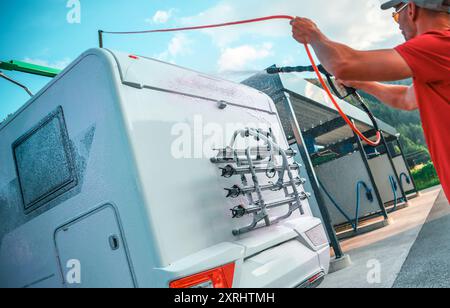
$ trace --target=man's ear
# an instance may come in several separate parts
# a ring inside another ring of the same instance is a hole
[[[418,17],[419,9],[419,8],[415,3],[411,2],[407,5],[409,6],[408,13],[409,18],[413,21],[416,21]]]

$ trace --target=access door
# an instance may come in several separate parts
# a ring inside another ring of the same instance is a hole
[[[61,269],[66,287],[75,288],[118,287],[122,288],[135,287],[132,271],[126,249],[124,240],[115,210],[112,206],[105,206],[78,219],[58,229],[55,233],[55,241]]]

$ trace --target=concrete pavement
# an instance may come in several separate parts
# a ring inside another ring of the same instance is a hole
[[[450,205],[442,191],[439,196],[415,242],[394,284],[394,288],[450,288]]]
[[[420,275],[425,273],[412,270],[416,265],[415,258],[424,258],[425,256],[418,253],[421,249],[422,242],[427,243],[426,239],[434,233],[437,228],[445,228],[444,226],[434,227],[423,236],[421,231],[424,224],[429,222],[429,215],[441,190],[439,186],[421,193],[420,197],[411,200],[409,207],[390,214],[390,225],[378,230],[342,242],[342,249],[351,256],[353,264],[347,269],[328,275],[320,287],[325,288],[390,288],[394,286],[403,287],[406,282],[424,278]],[[438,210],[435,216],[447,217],[444,211]],[[450,240],[450,214],[449,219],[448,234]],[[435,260],[430,266],[430,270],[434,269]],[[442,258],[443,251],[436,259]]]

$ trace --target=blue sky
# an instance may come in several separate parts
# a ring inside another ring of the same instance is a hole
[[[67,8],[68,0],[9,0],[0,2],[0,60],[24,60],[29,62],[63,68],[86,50],[97,46],[97,29],[116,31],[148,29],[214,23],[275,14],[285,14],[310,17],[331,38],[361,49],[370,49],[392,47],[401,42],[400,33],[387,12],[379,11],[379,0],[318,0],[314,1],[304,0],[134,0],[78,0],[81,5],[81,22],[72,24],[67,21],[67,15],[71,9]],[[275,63],[281,65],[299,65],[308,63],[303,48],[292,39],[289,25],[282,21],[260,25],[242,26],[226,29],[207,31],[120,37],[105,36],[105,47],[152,57],[201,71],[237,81],[245,78],[253,71],[260,70]],[[0,79],[0,120],[16,110],[29,99],[27,94],[20,89]],[[4,72],[38,92],[50,79],[20,73]]]

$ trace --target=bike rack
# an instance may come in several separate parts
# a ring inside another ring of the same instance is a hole
[[[302,201],[307,200],[311,195],[305,192],[299,192],[298,187],[306,183],[306,180],[299,177],[294,177],[293,171],[300,171],[300,166],[296,163],[289,164],[289,159],[297,154],[291,149],[283,150],[277,143],[275,137],[271,131],[264,131],[259,129],[247,128],[235,132],[229,147],[218,149],[218,155],[210,161],[218,165],[223,164],[221,177],[230,178],[234,176],[240,176],[242,185],[235,185],[230,188],[225,188],[228,198],[234,199],[245,195],[248,204],[240,204],[231,209],[233,219],[238,219],[248,215],[253,215],[253,222],[246,227],[231,231],[235,237],[265,226],[270,226],[290,217],[295,211],[299,210],[300,214],[304,215]],[[258,142],[258,146],[244,149],[235,149],[237,137],[248,139],[252,138]],[[263,191],[280,191],[284,191],[284,199],[267,201],[263,195]],[[269,216],[268,210],[280,207],[289,204],[289,211],[284,215],[273,218]],[[278,177],[276,182],[271,182],[267,185],[261,185],[257,174],[264,174],[269,180]],[[277,159],[281,157],[282,165],[276,165]],[[248,175],[253,183],[249,184]],[[290,187],[293,192],[288,192]],[[288,180],[284,180],[287,174]]]

